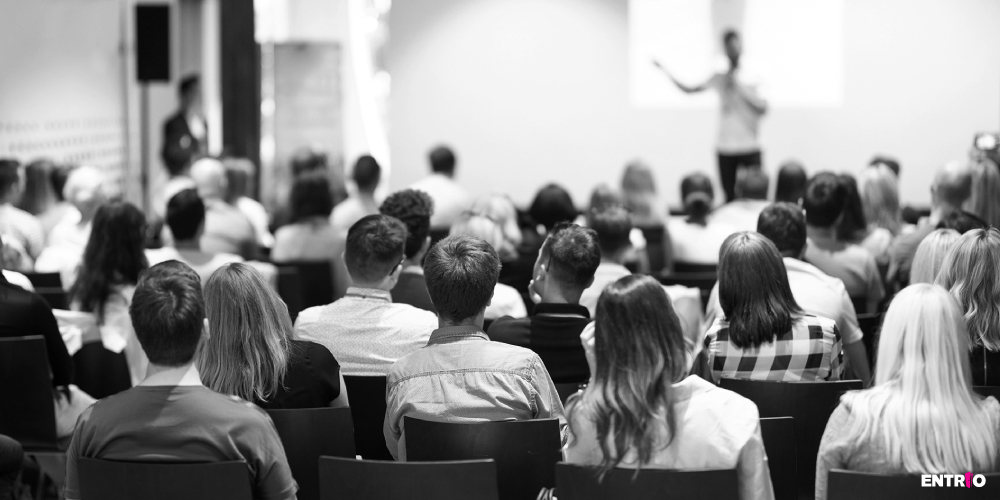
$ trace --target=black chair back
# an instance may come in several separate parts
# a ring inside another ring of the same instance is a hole
[[[334,299],[333,272],[331,262],[285,262],[275,264],[278,269],[278,290],[289,309],[289,313],[293,321],[297,318],[298,313],[307,308],[331,303]]]
[[[697,264],[678,262],[673,263],[673,270],[675,273],[686,274],[717,274],[717,264]]]
[[[69,302],[68,293],[60,287],[35,287],[35,293],[41,296],[49,305],[52,309],[69,310]]]
[[[736,470],[671,471],[645,468],[636,473],[635,469],[616,468],[608,472],[599,483],[593,468],[570,464],[561,463],[556,465],[556,489],[555,494],[559,500],[607,500],[630,499],[703,499],[734,500],[738,499],[738,482]]]
[[[348,391],[350,402],[350,408],[353,421],[355,446],[356,453],[366,460],[393,460],[391,453],[386,449],[383,427],[386,410],[386,377],[358,376],[344,376],[344,381]]]
[[[23,337],[0,338],[0,401],[4,402],[0,407],[0,434],[6,435],[20,442],[25,451],[41,450],[58,451],[53,389],[45,342],[42,336]]]
[[[820,442],[829,417],[838,404],[840,397],[845,391],[863,389],[862,383],[856,380],[848,381],[799,383],[732,379],[721,379],[720,387],[731,390],[753,401],[757,406],[761,418],[790,416],[795,419],[796,467],[799,495],[811,495],[815,487],[815,466]]]
[[[760,423],[763,441],[768,460],[772,486],[776,500],[795,500],[797,496],[797,483],[795,445],[795,426],[793,417],[774,417],[760,419]]]
[[[127,361],[124,352],[115,353],[106,349],[101,342],[91,342],[83,345],[73,356],[74,383],[82,390],[96,399],[100,399],[113,395],[131,388],[131,378]]]
[[[715,272],[707,273],[683,273],[675,272],[670,274],[660,276],[659,281],[665,286],[679,285],[691,288],[698,288],[701,293],[701,304],[703,309],[707,305],[712,289],[717,281],[717,276]]]
[[[388,462],[322,457],[319,462],[321,500],[498,500],[496,466],[493,460],[452,461],[448,462]]]
[[[857,320],[860,328],[863,334],[863,342],[866,349],[869,365],[873,370],[875,365],[878,344],[877,341],[882,319],[882,314],[874,313],[876,314],[857,314]]]
[[[51,273],[23,273],[25,275],[36,289],[41,288],[55,288],[62,289],[61,275],[57,272]]]
[[[974,386],[973,389],[976,393],[984,397],[992,396],[1000,402],[1000,386]]]
[[[866,297],[851,297],[851,302],[855,309],[856,314],[869,314],[868,307],[868,302]]]
[[[882,475],[834,469],[829,472],[827,496],[828,500],[880,500],[897,498],[911,500],[937,500],[955,498],[975,500],[994,500],[1000,497],[1000,473],[981,474],[987,479],[982,487],[961,488],[947,487],[923,487],[921,475]],[[965,471],[955,471],[955,474],[963,474]]]
[[[500,500],[531,500],[536,498],[541,488],[555,486],[554,466],[562,458],[560,434],[558,420],[552,419],[505,422],[461,423],[434,422],[404,416],[403,428],[406,444],[406,460],[413,461],[471,460],[489,458],[496,460]]]
[[[562,402],[565,405],[569,397],[581,390],[586,386],[586,383],[555,383],[556,390],[559,395]]]
[[[90,458],[79,458],[77,463],[81,500],[173,500],[177,499],[194,500],[251,500],[253,496],[251,477],[247,463],[240,461],[234,461],[198,464],[177,464],[110,461]]]
[[[321,456],[331,456],[355,459],[354,431],[350,408],[312,408],[310,409],[289,409],[267,410],[281,439],[292,474],[299,486],[297,496],[298,500],[319,500],[320,490],[317,462]]]
[[[666,266],[665,251],[665,227],[662,225],[653,225],[649,226],[639,226],[646,242],[646,252],[650,268],[650,274],[656,276],[660,274]]]

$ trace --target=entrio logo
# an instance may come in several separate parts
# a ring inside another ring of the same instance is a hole
[[[985,475],[968,472],[964,474],[925,474],[921,476],[921,487],[964,487],[968,488],[985,486],[986,480]]]

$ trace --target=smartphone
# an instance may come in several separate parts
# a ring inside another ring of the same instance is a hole
[[[974,147],[981,151],[994,151],[1000,149],[1000,134],[996,133],[982,132],[976,134],[974,138]]]

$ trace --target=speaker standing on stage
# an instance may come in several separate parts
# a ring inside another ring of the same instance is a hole
[[[166,121],[164,125],[162,157],[171,177],[185,174],[192,162],[205,153],[206,148],[207,126],[202,111],[201,86],[197,75],[190,75],[181,80],[179,87],[180,109]]]
[[[723,40],[726,55],[729,61],[729,68],[726,72],[713,75],[707,82],[696,86],[687,86],[676,80],[658,61],[654,60],[653,64],[660,69],[685,93],[697,93],[711,88],[720,94],[721,110],[717,147],[720,178],[728,202],[735,198],[734,189],[737,169],[741,167],[760,167],[762,163],[761,152],[757,137],[760,118],[767,112],[767,103],[757,92],[755,87],[740,80],[740,67],[741,43],[739,35],[734,31],[729,30],[724,33]]]

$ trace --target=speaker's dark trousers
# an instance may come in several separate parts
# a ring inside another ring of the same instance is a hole
[[[762,164],[762,156],[759,150],[755,152],[740,154],[729,154],[717,153],[720,179],[726,198],[727,203],[735,199],[735,186],[737,170],[741,167],[760,167]]]

